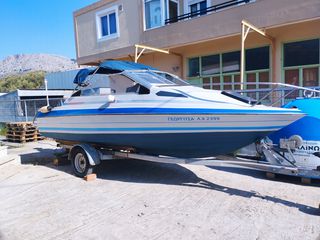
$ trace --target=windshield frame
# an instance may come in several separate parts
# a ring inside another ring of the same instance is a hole
[[[100,88],[97,82],[101,81],[98,77],[96,80],[95,76],[97,74],[102,76],[104,75],[109,78],[111,76],[118,75],[122,75],[127,78],[136,83],[150,90],[153,87],[165,87],[186,86],[190,86],[189,83],[181,79],[177,76],[173,74],[167,72],[155,70],[126,70],[118,73],[104,74],[95,72],[87,77],[85,81],[86,83],[83,87],[80,86],[78,90],[84,91],[89,89]],[[158,82],[156,83],[148,80],[149,75],[151,77],[153,76]],[[160,75],[161,74],[170,75],[175,81],[170,80],[164,76]],[[146,74],[142,76],[138,75],[144,73]],[[110,88],[110,86],[103,86],[106,88]]]
[[[127,70],[120,73],[130,78],[134,81],[150,89],[153,86],[161,87],[164,86],[189,86],[191,85],[187,82],[181,79],[177,76],[167,72],[162,71],[150,70]],[[160,83],[153,83],[149,81],[145,80],[145,78],[138,75],[142,73],[146,73],[146,77],[148,73],[149,74],[157,78],[162,82]],[[166,74],[170,76],[180,83],[181,84],[177,84],[177,83],[162,76],[159,74]]]

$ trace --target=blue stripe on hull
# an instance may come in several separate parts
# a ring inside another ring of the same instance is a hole
[[[60,133],[54,133],[44,132],[43,135],[52,138],[59,140],[92,143],[108,146],[123,146],[134,147],[138,152],[155,155],[164,155],[176,157],[204,157],[213,156],[230,153],[259,139],[270,133],[268,132],[249,132],[228,133],[224,132],[204,133],[183,133],[145,134],[82,134]]]
[[[192,115],[193,114],[238,114],[268,114],[266,115],[275,114],[282,114],[286,113],[295,114],[300,114],[300,112],[291,110],[280,110],[282,111],[274,110],[253,110],[231,109],[210,109],[188,108],[184,108],[186,109],[180,108],[104,108],[100,109],[78,109],[62,110],[52,111],[47,113],[43,113],[39,112],[37,116],[38,118],[49,117],[62,117],[66,116],[87,115],[100,115],[113,114],[147,115],[153,114],[158,115],[169,115],[173,114],[175,115],[188,114]]]
[[[248,127],[250,126],[242,127],[235,127],[227,126],[225,127],[142,127],[138,128],[136,127],[126,128],[122,127],[116,128],[86,128],[80,127],[82,128],[66,127],[39,127],[40,131],[77,131],[85,133],[86,132],[100,131],[111,132],[118,131],[116,132],[144,131],[148,132],[153,131],[203,131],[208,130],[206,131],[215,130],[234,130],[238,131],[249,130],[261,130],[259,131],[267,130],[271,130],[280,129],[284,126],[264,126]]]

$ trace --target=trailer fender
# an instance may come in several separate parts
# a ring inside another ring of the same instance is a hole
[[[87,155],[88,157],[89,162],[91,166],[99,165],[101,161],[101,156],[98,150],[90,145],[88,144],[76,144],[78,145],[74,145],[70,151],[68,157],[69,160],[71,160],[73,152],[73,148],[74,149],[77,147],[79,147],[83,149]]]

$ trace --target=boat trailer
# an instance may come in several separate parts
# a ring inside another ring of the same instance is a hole
[[[186,164],[207,166],[220,167],[231,167],[257,170],[266,172],[268,177],[273,177],[277,174],[300,177],[303,183],[310,183],[312,179],[320,179],[320,166],[315,169],[308,169],[295,165],[294,155],[292,153],[293,149],[297,146],[297,139],[291,139],[287,141],[284,141],[280,149],[277,149],[273,146],[263,141],[256,146],[260,155],[260,158],[255,159],[247,157],[223,155],[215,157],[205,158],[178,158],[166,156],[156,156],[137,153],[131,148],[124,148],[115,150],[92,145],[87,143],[80,143],[72,145],[63,143],[59,143],[58,146],[65,148],[68,152],[68,158],[72,163],[74,174],[79,177],[84,177],[89,174],[93,173],[94,168],[98,166],[103,161],[119,159],[133,159],[151,162],[177,164]],[[288,153],[294,159],[289,159],[285,153]]]

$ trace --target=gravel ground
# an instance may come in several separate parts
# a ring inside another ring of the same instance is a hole
[[[20,154],[22,163],[12,162],[0,166],[0,239],[201,239],[320,239],[320,211],[318,207],[320,200],[319,184],[305,186],[300,184],[298,180],[290,178],[281,178],[281,180],[266,180],[264,173],[248,170],[213,168],[197,166],[151,163],[132,160],[118,160],[103,163],[97,171],[98,180],[87,182],[73,176],[70,165],[55,166],[51,163],[56,151],[53,142],[31,143],[24,147],[10,150],[10,154]]]

